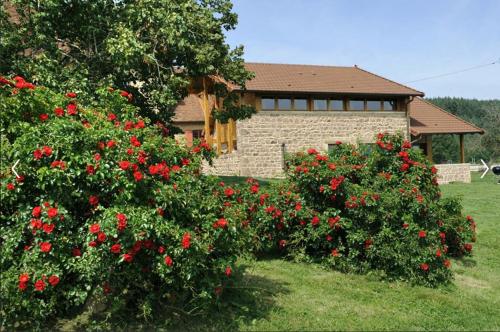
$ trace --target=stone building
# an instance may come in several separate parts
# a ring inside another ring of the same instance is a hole
[[[212,167],[206,167],[205,172],[210,174],[261,177],[278,177],[283,175],[284,155],[288,152],[295,152],[311,148],[326,151],[338,141],[360,144],[372,144],[378,132],[402,133],[423,149],[432,161],[432,134],[458,134],[461,138],[461,160],[459,164],[438,167],[443,174],[442,182],[456,181],[470,181],[470,173],[463,157],[463,134],[484,132],[480,129],[422,99],[424,93],[356,67],[346,67],[253,63],[246,63],[247,69],[255,73],[255,78],[246,83],[246,89],[231,87],[240,94],[241,103],[254,106],[258,112],[249,119],[221,124],[210,117],[211,109],[217,106],[217,100],[207,92],[205,78],[203,82],[204,90],[198,94],[192,93],[177,106],[174,123],[182,129],[187,143],[191,144],[193,138],[205,138],[216,147],[219,154]]]

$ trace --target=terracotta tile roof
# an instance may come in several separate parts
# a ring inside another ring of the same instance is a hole
[[[289,92],[322,93],[361,94],[394,95],[404,95],[423,96],[423,93],[403,85],[374,74],[357,67],[343,67],[308,65],[282,64],[256,63],[245,63],[246,69],[255,73],[255,78],[246,83],[246,89],[250,91],[271,92]]]
[[[412,135],[429,134],[453,134],[478,133],[482,134],[485,132],[482,129],[452,114],[421,98],[415,98],[410,104],[410,130]]]
[[[175,110],[175,114],[173,118],[173,122],[204,122],[204,116],[200,101],[202,100],[195,94],[190,94],[180,102],[177,106]]]

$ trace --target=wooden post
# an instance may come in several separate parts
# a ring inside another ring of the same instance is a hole
[[[433,162],[433,158],[432,141],[432,134],[431,136],[430,134],[426,136],[427,153],[427,157],[430,162]]]
[[[465,163],[464,145],[464,134],[461,134],[459,135],[460,139],[460,163]]]
[[[212,138],[210,134],[210,114],[208,98],[208,93],[206,85],[206,78],[204,77],[202,81],[203,81],[203,101],[204,121],[205,141],[210,147],[212,144]]]

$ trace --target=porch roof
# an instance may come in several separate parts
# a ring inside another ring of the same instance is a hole
[[[410,104],[410,131],[412,135],[417,136],[423,134],[471,134],[476,133],[483,134],[484,130],[456,116],[421,98],[417,97]]]

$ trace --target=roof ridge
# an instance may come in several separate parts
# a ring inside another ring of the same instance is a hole
[[[397,82],[379,75],[371,72],[362,68],[358,66],[354,66],[354,68],[362,71],[372,75],[380,78],[398,85],[414,91],[419,93],[423,96],[425,95],[424,93],[420,91],[408,86]]]
[[[288,63],[282,63],[262,62],[246,62],[245,60],[244,64],[253,64],[272,65],[277,65],[296,66],[315,67],[321,67],[340,68],[357,68],[354,66],[340,66],[330,65],[312,64],[308,64]]]
[[[419,97],[416,97],[420,100],[436,108],[440,111],[448,114],[460,121],[469,125],[479,130],[483,133],[484,133],[484,130],[481,128],[463,119],[452,113],[445,110],[429,101],[423,98]]]

